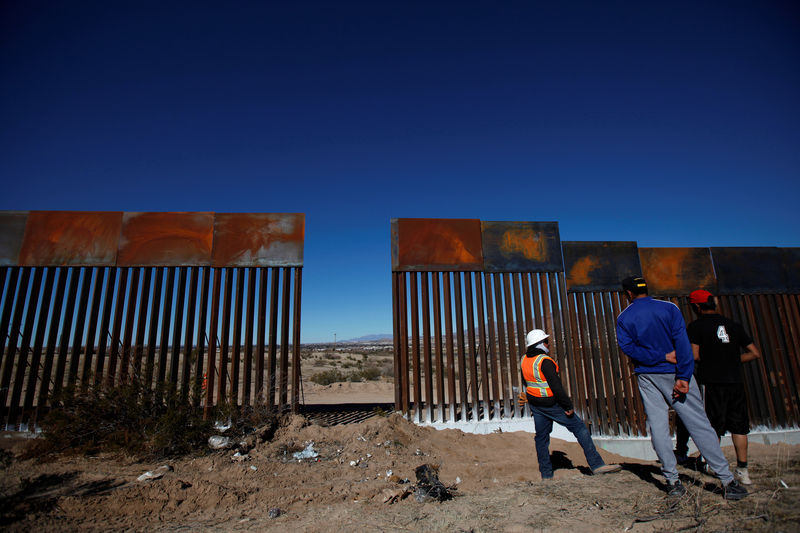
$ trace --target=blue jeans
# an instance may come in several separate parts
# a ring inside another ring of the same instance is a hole
[[[529,404],[533,415],[535,427],[535,444],[541,477],[545,479],[553,477],[553,470],[549,452],[550,436],[553,422],[557,422],[567,428],[575,437],[583,449],[589,467],[594,470],[605,465],[594,444],[588,431],[581,418],[575,413],[569,418],[561,406],[557,405],[549,407],[534,406]]]

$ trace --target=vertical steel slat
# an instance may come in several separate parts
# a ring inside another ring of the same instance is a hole
[[[253,366],[253,326],[255,319],[254,313],[255,303],[255,296],[257,269],[251,268],[247,270],[248,279],[246,311],[245,323],[244,356],[243,396],[242,400],[244,405],[251,405],[252,400]]]
[[[16,294],[14,311],[5,352],[5,364],[3,368],[2,379],[2,385],[0,385],[0,409],[3,413],[3,419],[5,419],[6,412],[6,402],[8,394],[17,351],[17,341],[19,336],[25,304],[28,294],[28,289],[32,267],[23,267],[18,288]]]
[[[152,268],[145,268],[139,303],[139,315],[137,321],[137,329],[135,345],[133,368],[133,374],[136,376],[142,376],[142,364],[144,353],[144,341],[148,311],[148,307],[150,300],[150,292],[152,280]]]
[[[521,379],[521,373],[520,358],[517,357],[517,344],[515,341],[513,307],[514,303],[510,293],[510,278],[508,272],[502,275],[504,288],[506,323],[507,331],[510,380],[511,390],[512,392],[510,396],[513,416],[517,417],[520,416],[520,407],[513,392],[516,388],[519,393],[519,382]]]
[[[289,308],[290,300],[289,296],[291,287],[290,280],[291,273],[289,268],[283,267],[283,274],[282,301],[281,326],[281,347],[280,370],[280,404],[283,411],[288,405],[288,354],[289,332]]]
[[[461,287],[462,284],[461,273],[457,272],[454,275],[454,309],[456,321],[457,357],[459,389],[459,398],[461,409],[461,421],[467,421],[469,407],[467,393],[467,381],[465,355],[465,349],[462,290]]]
[[[797,312],[792,306],[791,298],[787,294],[775,295],[778,300],[781,323],[787,342],[788,356],[794,370],[796,378],[795,385],[800,384],[800,374],[798,374],[797,363],[800,359],[800,337],[797,325],[793,318],[793,314]]]
[[[474,303],[472,292],[472,272],[464,272],[465,288],[465,306],[467,321],[467,328],[469,345],[469,349],[466,353],[468,360],[467,368],[469,371],[470,376],[469,386],[471,390],[471,395],[472,407],[470,420],[477,421],[479,417],[479,376],[477,370],[477,357],[475,337]]]
[[[582,293],[585,307],[579,307],[579,313],[584,313],[581,317],[582,321],[585,325],[584,335],[584,339],[587,355],[587,362],[592,371],[592,379],[590,382],[592,385],[590,392],[592,395],[591,402],[593,406],[593,413],[596,426],[603,434],[607,434],[608,430],[607,425],[607,415],[604,402],[600,400],[603,393],[603,387],[602,366],[599,361],[598,348],[596,344],[597,338],[593,318],[595,311],[593,305],[592,293]]]
[[[604,310],[605,326],[604,340],[607,346],[612,371],[611,378],[614,388],[614,400],[616,404],[616,410],[618,425],[626,433],[631,434],[631,429],[624,405],[624,386],[621,380],[622,372],[621,368],[622,363],[619,350],[617,349],[612,301],[610,292],[602,292]]]
[[[204,411],[204,417],[208,418],[214,406],[214,390],[216,374],[217,337],[220,300],[221,280],[223,273],[221,268],[213,268],[213,283],[212,287],[211,312],[208,330],[208,353],[206,370],[204,374],[206,387],[206,401]]]
[[[532,273],[531,276],[531,284],[533,303],[534,308],[533,309],[534,319],[535,323],[534,328],[546,330],[547,327],[542,309],[541,294],[541,287],[539,279],[540,274]]]
[[[169,267],[167,270],[167,279],[163,301],[163,312],[161,318],[161,332],[159,350],[157,376],[157,391],[165,384],[169,356],[170,328],[172,316],[175,282],[175,271],[176,267]]]
[[[410,305],[411,333],[413,383],[414,401],[414,417],[417,421],[421,421],[422,408],[421,389],[420,355],[419,338],[419,314],[418,295],[417,272],[410,272]]]
[[[9,330],[8,331],[15,298],[20,269],[20,267],[11,267],[8,282],[8,286],[3,303],[3,308],[2,317],[0,317],[0,357],[2,362],[0,364],[4,369],[7,365],[6,360],[6,346]],[[0,296],[2,296],[3,287],[0,283]],[[0,404],[1,407],[5,404]]]
[[[33,408],[33,404],[37,383],[40,383],[40,387],[48,385],[39,379],[41,375],[40,368],[40,364],[49,314],[52,308],[51,303],[52,294],[56,272],[55,268],[50,267],[46,269],[44,286],[36,329],[36,333],[32,352],[31,369],[29,373],[25,392],[23,410],[24,413],[30,413]],[[38,413],[34,411],[31,415],[31,421],[34,422],[38,419]],[[2,283],[0,283],[0,292],[2,289]],[[28,426],[33,427],[33,422]]]
[[[783,359],[773,327],[772,318],[767,305],[762,295],[755,295],[754,300],[758,303],[759,309],[758,316],[762,321],[763,329],[765,336],[769,344],[769,350],[772,357],[772,363],[773,371],[776,375],[776,384],[780,391],[778,398],[782,399],[780,403],[783,413],[783,417],[782,424],[788,424],[793,422],[793,408],[788,400],[791,396],[788,383]]]
[[[159,266],[155,273],[155,283],[151,302],[147,348],[147,354],[144,374],[145,383],[148,388],[152,387],[155,375],[156,359],[156,352],[158,345],[158,331],[161,320],[160,313],[162,305],[163,283],[165,268]]]
[[[443,356],[444,358],[444,348],[442,338],[440,276],[439,272],[432,272],[433,313],[434,335],[434,349],[436,369],[437,416],[436,419],[441,422],[445,420],[445,406],[446,400]]]
[[[552,273],[551,282],[558,294],[559,306],[559,320],[562,325],[563,331],[560,337],[563,346],[564,360],[567,364],[567,376],[569,381],[570,391],[577,391],[579,387],[577,379],[576,365],[579,359],[575,352],[574,339],[572,333],[572,322],[571,322],[565,283],[564,272]]]
[[[67,300],[61,332],[54,384],[54,394],[59,392],[63,386],[63,380],[67,362],[70,337],[75,311],[75,305],[79,280],[79,268],[70,268],[71,274],[69,287],[67,295]]]
[[[615,389],[613,385],[612,369],[610,364],[605,331],[605,324],[603,320],[604,313],[601,300],[602,292],[593,292],[596,327],[594,333],[597,339],[598,354],[602,367],[604,399],[607,416],[607,426],[609,433],[615,435],[619,433],[619,429],[617,411],[615,403]]]
[[[521,361],[525,346],[525,336],[527,332],[525,329],[525,317],[522,310],[520,274],[518,273],[511,274],[514,305],[514,312],[516,331],[517,335],[516,340],[516,346],[518,346],[520,351],[517,361]]]
[[[91,286],[92,268],[80,267],[80,274],[82,278],[82,282],[79,301],[76,316],[76,322],[72,345],[67,383],[73,386],[77,377],[81,356],[83,343],[82,343],[85,330],[87,309]]]
[[[531,273],[527,272],[522,274],[521,285],[522,283],[522,289],[523,303],[525,318],[525,325],[524,330],[525,334],[535,328],[534,317],[531,306],[531,292],[530,287]],[[520,358],[522,360],[522,354]]]
[[[108,277],[103,304],[103,310],[98,338],[97,357],[95,367],[94,385],[100,385],[103,379],[107,347],[111,336],[110,326],[112,313],[114,308],[114,295],[117,282],[117,274],[119,269],[110,267]],[[43,405],[40,401],[39,406]]]
[[[140,269],[137,267],[132,270],[127,300],[126,317],[124,331],[124,338],[122,348],[122,355],[120,367],[120,379],[122,383],[127,380],[133,342],[133,329],[135,313],[137,301],[137,295],[139,291],[139,283]]]
[[[217,388],[217,396],[216,405],[222,405],[226,403],[228,399],[227,395],[228,377],[229,376],[228,369],[229,360],[228,360],[230,337],[230,320],[233,297],[233,283],[235,268],[224,268],[225,284],[222,306],[222,321],[220,333],[220,353],[219,364],[217,368],[218,377]]]
[[[770,393],[767,387],[767,380],[762,378],[762,365],[743,365],[745,377],[746,391],[748,393],[749,405],[751,407],[750,420],[767,426],[771,425],[769,401]],[[731,313],[727,316],[742,324],[746,331],[753,332],[753,327],[746,314],[746,305],[742,296],[718,297],[718,300],[725,310],[722,314]]]
[[[401,412],[400,386],[399,382],[400,354],[400,345],[399,341],[401,333],[400,332],[399,317],[400,311],[398,290],[399,280],[399,273],[393,271],[391,276],[392,284],[392,307],[393,311],[392,315],[393,323],[393,362],[394,374],[393,378],[394,386],[394,409]]]
[[[404,416],[410,417],[410,393],[408,376],[409,368],[409,355],[408,348],[409,344],[408,335],[408,330],[407,289],[407,273],[398,273],[398,315],[399,337],[398,342],[400,347],[399,360],[399,365],[396,370],[395,382],[399,389],[400,393],[400,409]]]
[[[498,362],[497,345],[495,335],[494,304],[492,294],[492,275],[488,273],[484,273],[486,308],[489,351],[489,359],[487,362],[490,369],[491,381],[491,388],[490,397],[492,401],[493,409],[493,414],[492,418],[501,418],[500,402],[502,397],[498,382],[498,372],[497,368]]]
[[[210,368],[206,364],[206,347],[209,343],[208,335],[209,301],[212,271],[212,267],[202,267],[198,273],[202,278],[200,290],[199,314],[197,324],[197,356],[195,364],[195,380],[194,387],[200,397],[203,394],[202,387],[207,368]],[[202,401],[202,397],[197,399]]]
[[[182,398],[188,398],[190,393],[191,369],[193,356],[196,325],[196,310],[198,283],[198,267],[194,266],[189,266],[189,289],[187,313],[184,334],[184,356],[180,383]]]
[[[46,346],[44,365],[42,371],[42,381],[40,387],[37,404],[39,408],[45,407],[51,387],[51,376],[53,368],[59,330],[59,325],[61,321],[62,311],[65,296],[68,268],[57,268],[58,280],[56,286],[56,294],[52,306],[52,312],[48,327],[48,338]]]
[[[752,304],[749,298],[745,298],[742,302],[744,310],[744,314],[748,319],[750,326],[750,331],[756,344],[760,349],[762,356],[757,362],[761,375],[762,382],[764,387],[770,419],[769,425],[773,427],[777,425],[778,417],[777,398],[775,394],[775,386],[774,382],[771,378],[772,374],[768,367],[768,362],[767,345],[762,341],[758,323],[756,322]]]
[[[28,359],[35,320],[43,278],[43,267],[37,267],[33,274],[33,280],[28,301],[27,311],[22,325],[23,329],[19,352],[16,363],[16,370],[11,388],[10,402],[6,426],[18,427],[17,415],[20,408],[20,403],[25,374],[28,367]],[[11,367],[14,363],[14,351],[17,342],[9,345],[8,352],[8,366]],[[6,404],[5,400],[8,389],[7,384],[3,388],[2,400],[0,407],[5,408]],[[36,374],[37,369],[31,367],[30,374]]]
[[[259,269],[260,277],[259,275],[258,291],[259,295],[258,302],[258,319],[257,336],[256,359],[256,373],[255,388],[258,400],[266,403],[266,394],[264,388],[264,376],[266,325],[267,294],[268,270],[265,266]],[[271,407],[271,404],[267,403]]]
[[[178,278],[177,293],[177,299],[174,306],[174,317],[172,325],[172,339],[169,382],[176,387],[180,382],[179,376],[181,349],[181,335],[183,323],[184,308],[186,304],[186,267],[177,267]],[[183,358],[188,358],[190,354],[186,353]]]
[[[299,395],[301,383],[301,355],[300,351],[301,311],[302,275],[302,268],[296,267],[294,270],[294,294],[292,336],[293,334],[292,349],[292,412],[296,414],[299,410]]]
[[[425,411],[426,421],[431,421],[433,418],[433,406],[434,402],[433,393],[433,382],[431,358],[430,325],[430,303],[428,287],[428,272],[420,272],[421,280],[421,287],[423,339],[423,347],[425,390]]]
[[[489,388],[489,374],[487,357],[486,336],[486,326],[485,311],[483,295],[483,279],[481,273],[475,273],[475,292],[477,299],[477,313],[479,341],[478,343],[479,349],[481,380],[482,405],[483,409],[483,419],[487,421],[490,419],[490,412],[491,400]]]
[[[541,273],[539,274],[540,294],[543,311],[542,322],[543,320],[543,328],[548,334],[553,335],[554,329],[553,323],[552,308],[549,295],[549,290],[546,278],[546,274]]]
[[[448,421],[455,421],[456,417],[456,404],[455,371],[454,346],[452,316],[452,303],[450,273],[446,272],[442,274],[444,289],[443,299],[445,314],[446,346],[448,381],[447,387],[448,395]]]
[[[516,400],[510,392],[509,385],[509,375],[508,362],[506,358],[505,327],[503,313],[502,280],[500,274],[492,274],[495,297],[496,311],[496,328],[497,340],[499,351],[499,361],[501,388],[499,397],[503,403],[503,412],[506,417],[511,416],[514,410],[511,403],[516,403]]]
[[[552,303],[553,329],[549,334],[555,342],[555,351],[556,357],[562,367],[561,374],[567,393],[571,395],[574,383],[570,378],[572,363],[568,357],[568,353],[566,349],[565,333],[565,329],[561,319],[561,314],[560,307],[558,303],[558,293],[555,284],[554,274],[549,273],[542,274],[546,277],[549,293],[549,298]]]
[[[101,299],[103,294],[103,290],[106,268],[100,267],[96,269],[92,293],[93,297],[89,314],[89,321],[87,337],[86,350],[84,354],[84,362],[82,380],[83,386],[88,386],[90,379],[94,353],[95,351],[95,340],[97,336],[97,330]]]
[[[579,329],[577,323],[577,313],[575,301],[575,294],[567,294],[563,300],[566,304],[568,312],[568,316],[571,323],[571,332],[573,339],[573,348],[571,352],[573,360],[573,368],[575,376],[576,386],[573,396],[573,401],[575,405],[576,411],[584,420],[591,419],[588,410],[588,404],[585,385],[583,363],[584,359],[583,352],[579,338]]]
[[[234,316],[233,339],[232,343],[233,347],[231,365],[231,392],[230,396],[231,402],[234,406],[239,405],[240,368],[241,350],[241,340],[242,318],[245,281],[244,282],[245,272],[244,268],[236,268],[236,292]]]
[[[276,380],[277,357],[277,333],[279,286],[280,268],[271,268],[270,321],[268,371],[268,380],[269,392],[268,397],[270,406],[276,405],[277,379]]]

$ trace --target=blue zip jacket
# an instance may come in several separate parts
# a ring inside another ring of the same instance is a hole
[[[618,317],[616,330],[619,346],[626,355],[634,361],[634,369],[636,373],[652,373],[661,374],[674,373],[677,379],[689,381],[692,375],[694,367],[693,353],[686,331],[685,321],[677,306],[672,303],[653,299],[649,296],[635,299]],[[664,356],[675,349],[677,360],[677,365],[666,361]]]

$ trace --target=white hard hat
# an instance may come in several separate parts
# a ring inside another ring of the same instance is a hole
[[[526,336],[526,348],[537,344],[541,342],[550,336],[540,329],[534,329],[529,332]]]

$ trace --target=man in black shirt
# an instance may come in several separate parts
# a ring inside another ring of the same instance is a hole
[[[747,469],[747,437],[749,426],[745,390],[742,380],[741,363],[760,358],[761,354],[751,338],[740,324],[719,314],[716,309],[716,302],[712,294],[704,289],[691,292],[690,302],[698,318],[687,326],[687,333],[691,343],[695,359],[701,362],[698,379],[705,385],[705,409],[711,423],[719,437],[730,431],[737,458],[737,466],[734,473],[742,484],[752,484]]]

